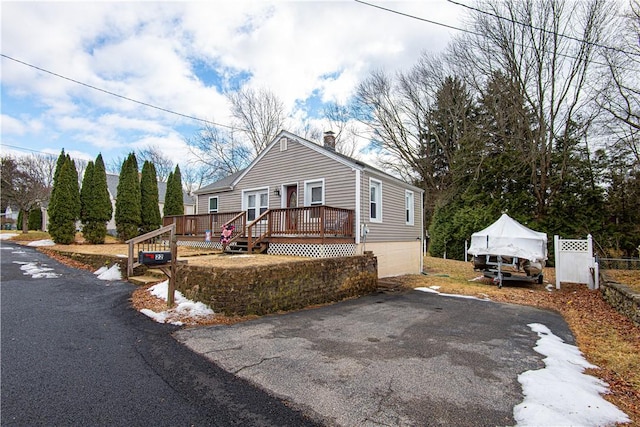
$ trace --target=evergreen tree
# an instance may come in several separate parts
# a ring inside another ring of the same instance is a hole
[[[92,192],[92,186],[94,170],[94,161],[89,161],[86,167],[83,178],[80,194],[81,208],[80,215],[80,219],[83,224],[83,233],[84,231],[84,227],[88,222],[88,209],[91,204]]]
[[[80,196],[79,191],[78,176],[74,161],[67,155],[61,154],[64,160],[62,162],[58,158],[58,164],[62,166],[56,170],[49,211],[50,215],[49,225],[49,231],[54,242],[58,244],[69,244],[73,242],[75,238],[76,228],[76,222],[79,218],[80,214]]]
[[[144,164],[142,169],[140,186],[141,190],[141,233],[143,234],[160,228],[162,224],[162,220],[160,214],[159,205],[158,184],[155,166],[152,162],[147,160]]]
[[[28,230],[42,230],[42,211],[39,204],[29,211],[28,222]]]
[[[23,210],[19,210],[16,222],[16,227],[17,229],[21,229],[22,228],[23,218]]]
[[[139,230],[141,223],[141,195],[137,161],[134,153],[132,152],[123,163],[121,168],[117,190],[116,206],[115,213],[115,219],[118,236],[123,242],[139,235]]]
[[[83,193],[87,187],[87,195],[84,200],[83,205],[83,234],[86,240],[92,244],[103,244],[107,233],[106,223],[111,219],[113,209],[108,190],[104,163],[101,154],[96,157],[95,166],[90,162],[85,172],[85,179],[83,182]],[[87,174],[91,175],[88,181]],[[92,166],[89,173],[90,165]]]
[[[169,177],[167,183],[167,187],[164,204],[164,211],[163,209],[164,216],[177,215],[184,215],[184,205],[181,175],[179,165],[177,165],[174,172]]]

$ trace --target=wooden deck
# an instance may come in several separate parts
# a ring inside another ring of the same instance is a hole
[[[232,227],[229,243],[243,241],[248,246],[249,252],[263,242],[267,243],[320,244],[347,243],[355,243],[355,219],[353,210],[323,206],[271,209],[266,211],[252,221],[247,221],[246,211],[174,216],[163,217],[163,226],[175,224],[175,235],[182,240],[205,240],[208,234],[211,241],[219,241],[223,227]]]

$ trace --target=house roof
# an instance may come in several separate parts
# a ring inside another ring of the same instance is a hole
[[[259,154],[251,163],[248,167],[213,183],[201,188],[194,192],[195,194],[210,193],[232,190],[233,188],[262,158],[280,139],[284,137],[292,139],[305,146],[315,151],[333,159],[352,168],[363,170],[379,176],[387,178],[409,187],[418,192],[424,192],[424,190],[395,177],[381,170],[371,166],[363,162],[342,154],[301,137],[284,130],[279,132],[270,144],[263,150]]]
[[[232,186],[236,178],[242,174],[246,169],[242,169],[223,178],[213,183],[203,187],[194,192],[195,194],[204,193],[213,193],[232,189]]]
[[[117,189],[119,181],[119,175],[113,174],[107,174],[107,186],[109,191],[114,200],[117,196]],[[167,184],[166,182],[158,181],[158,195],[160,203],[164,203],[166,192]],[[191,196],[183,190],[183,205],[195,205],[195,197]]]

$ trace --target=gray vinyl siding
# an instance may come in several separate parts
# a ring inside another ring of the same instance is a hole
[[[269,209],[273,209],[282,207],[284,194],[276,196],[273,191],[283,185],[298,184],[298,206],[303,206],[305,198],[305,181],[324,180],[324,204],[333,207],[349,209],[355,209],[355,199],[356,173],[351,167],[321,153],[324,148],[318,147],[320,152],[305,146],[289,138],[286,151],[281,151],[279,143],[274,144],[263,156],[240,180],[233,191],[211,194],[202,194],[198,196],[198,213],[207,213],[209,197],[215,195],[219,197],[219,212],[238,211],[242,209],[242,190],[268,188]]]
[[[361,222],[367,224],[369,231],[367,238],[367,242],[402,241],[412,241],[422,236],[421,225],[421,207],[422,194],[414,188],[408,186],[404,186],[397,181],[384,176],[364,172],[362,176],[361,197]],[[377,180],[382,182],[382,222],[370,222],[369,188],[370,178]],[[405,200],[405,190],[414,191],[414,225],[406,225]]]
[[[305,198],[305,181],[324,180],[324,204],[334,207],[351,209],[355,209],[355,172],[348,167],[328,157],[293,140],[289,139],[286,151],[280,151],[280,144],[276,143],[250,170],[238,183],[238,188],[249,189],[269,187],[269,209],[280,208],[282,205],[284,194],[278,197],[273,193],[276,188],[280,189],[282,184],[291,185],[298,184],[298,206],[303,206]]]

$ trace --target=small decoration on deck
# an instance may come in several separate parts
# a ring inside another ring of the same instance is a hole
[[[235,225],[228,224],[222,226],[222,229],[220,238],[220,242],[223,244],[227,244],[230,242],[232,234],[235,229]]]

